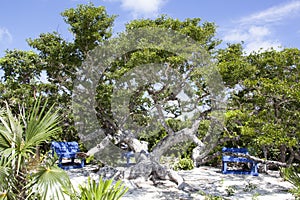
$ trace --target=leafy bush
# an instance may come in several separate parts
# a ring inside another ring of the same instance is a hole
[[[92,180],[89,176],[88,179],[87,185],[79,185],[80,195],[80,200],[96,200],[94,199],[101,200],[117,200],[121,198],[128,190],[129,189],[125,187],[120,180],[115,183],[117,184],[113,185],[112,184],[113,179],[106,180],[104,181],[101,176],[98,183],[97,184],[95,180]]]
[[[207,194],[203,191],[200,190],[199,193],[200,194],[203,196],[204,196],[204,200],[222,200],[224,199],[220,196],[216,196],[211,194]]]
[[[179,170],[190,170],[194,168],[194,166],[193,161],[189,158],[184,158],[180,159],[176,164],[175,162],[174,169],[174,170],[178,171]]]
[[[281,173],[286,180],[295,186],[295,188],[290,190],[290,192],[297,198],[295,199],[300,199],[300,182],[299,169],[297,169],[294,167],[291,167],[287,168],[283,168],[281,169]]]
[[[257,187],[258,186],[254,184],[249,181],[248,182],[244,189],[242,190],[245,192],[250,192],[256,189]]]
[[[53,105],[50,108],[46,100],[42,105],[41,99],[38,99],[34,104],[32,108],[28,111],[21,107],[19,113],[14,114],[12,109],[6,102],[6,107],[0,111],[0,184],[0,199],[8,199],[13,200],[18,199],[35,199],[36,195],[46,200],[46,193],[49,192],[48,188],[52,185],[65,185],[67,181],[62,183],[62,170],[56,168],[52,166],[42,167],[42,163],[39,162],[37,147],[50,140],[52,136],[60,132],[61,128],[58,126],[60,122],[59,110],[55,110]],[[60,194],[59,187],[53,188],[56,192]],[[42,187],[44,188],[35,189],[38,187]]]
[[[234,186],[229,186],[224,190],[227,192],[227,196],[233,196],[234,195],[236,191],[236,187]]]
[[[64,199],[65,195],[63,189],[64,187],[68,188],[72,187],[72,184],[68,175],[65,171],[60,168],[54,163],[51,165],[40,166],[34,170],[36,171],[31,175],[29,183],[25,188],[28,192],[28,196],[32,199],[46,200],[51,199]]]
[[[95,162],[95,160],[94,155],[89,156],[87,157],[85,162],[88,164]]]

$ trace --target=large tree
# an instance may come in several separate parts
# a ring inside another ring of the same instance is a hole
[[[253,155],[283,162],[291,165],[295,158],[299,160],[298,148],[300,131],[298,122],[300,116],[299,109],[300,103],[299,99],[300,89],[299,76],[300,72],[299,57],[300,53],[299,49],[285,49],[280,51],[272,50],[256,53],[254,52],[249,55],[244,54],[241,45],[230,45],[225,49],[220,51],[218,56],[219,68],[225,82],[228,87],[232,89],[227,115],[227,134],[231,136],[241,138],[238,142],[231,143],[231,145],[238,145],[251,147]]]
[[[41,104],[41,99],[40,99],[32,103],[34,104],[33,109],[27,110],[20,109],[17,115],[13,114],[8,104],[3,108],[1,109],[0,116],[0,179],[1,183],[0,188],[0,199],[16,199],[20,200],[29,199],[37,199],[33,197],[42,197],[39,199],[56,198],[58,194],[63,195],[62,191],[60,190],[63,185],[69,185],[71,184],[67,174],[56,166],[45,165],[45,163],[41,164],[39,158],[35,158],[36,147],[42,144],[60,132],[58,110],[54,110],[53,106],[48,107],[47,103]],[[49,187],[51,189],[53,193],[49,192]],[[39,179],[35,178],[39,176]]]
[[[15,112],[19,112],[18,111],[19,106],[23,105],[30,106],[33,102],[42,92],[46,93],[50,90],[51,86],[46,83],[42,83],[41,79],[42,73],[43,63],[37,54],[32,51],[12,50],[7,50],[5,56],[2,58],[0,58],[0,66],[3,73],[2,81],[0,86],[1,94],[1,105],[3,106],[6,104],[3,102],[8,102],[12,108],[14,108]]]
[[[240,44],[234,44],[218,51],[215,49],[220,42],[215,36],[216,28],[215,23],[203,22],[198,18],[181,21],[163,16],[153,20],[149,19],[135,20],[128,23],[124,32],[111,39],[113,22],[116,16],[107,14],[105,8],[88,4],[65,10],[62,15],[74,37],[71,41],[66,40],[57,32],[41,34],[38,38],[28,40],[29,45],[37,50],[39,54],[29,51],[7,51],[5,56],[0,60],[0,65],[4,73],[1,89],[1,101],[6,100],[17,109],[21,102],[29,106],[37,96],[45,95],[51,104],[55,102],[63,117],[63,134],[61,138],[66,140],[77,139],[77,132],[87,148],[97,157],[108,164],[118,164],[120,154],[125,152],[119,147],[125,144],[136,153],[150,150],[150,156],[138,155],[139,164],[132,171],[132,176],[146,175],[154,171],[162,177],[168,172],[159,163],[161,156],[167,154],[182,153],[193,148],[192,157],[196,163],[202,163],[214,147],[228,140],[227,145],[252,147],[257,156],[263,155],[268,158],[280,157],[280,161],[290,163],[299,158],[297,145],[299,141],[299,79],[299,49],[273,50],[245,55]],[[45,73],[47,81],[38,81]],[[141,141],[149,141],[149,149]],[[230,102],[225,115],[226,101]],[[142,172],[148,165],[152,169]],[[227,123],[222,124],[224,115]],[[223,83],[227,93],[225,98]]]
[[[65,39],[57,32],[49,33],[42,33],[37,39],[27,39],[30,46],[38,50],[40,57],[44,63],[43,68],[47,75],[46,77],[48,82],[53,86],[51,93],[49,96],[51,102],[56,102],[58,107],[61,108],[62,115],[63,117],[64,135],[61,135],[62,139],[71,140],[77,139],[77,132],[74,128],[73,114],[72,112],[71,101],[73,86],[73,82],[76,77],[76,72],[78,68],[82,63],[88,52],[112,36],[112,27],[115,17],[114,15],[109,15],[103,6],[95,7],[92,3],[85,5],[80,5],[76,8],[70,8],[61,13],[64,20],[70,27],[69,29],[74,37],[73,40],[69,41]]]
[[[82,139],[95,157],[108,164],[119,164],[119,155],[124,152],[117,145],[126,144],[132,150],[137,153],[138,164],[131,171],[131,178],[142,176],[148,176],[153,173],[162,178],[168,176],[179,184],[183,181],[171,171],[162,167],[159,163],[162,155],[172,153],[173,147],[180,146],[179,151],[185,151],[192,142],[195,146],[193,157],[195,161],[200,160],[208,154],[213,147],[217,145],[218,137],[223,129],[222,121],[225,108],[223,87],[221,78],[214,65],[212,57],[219,42],[214,36],[215,32],[215,24],[207,22],[201,23],[200,19],[188,19],[181,21],[163,16],[154,20],[134,20],[126,25],[126,31],[122,34],[97,48],[89,54],[84,64],[78,71],[78,79],[74,88],[74,104],[76,116],[76,122]],[[141,143],[140,138],[150,137],[154,133],[159,134],[163,132],[165,136],[159,142],[152,146],[150,154],[147,158],[142,152],[147,152],[147,147]],[[198,135],[199,123],[205,119],[210,120],[210,127],[204,136]],[[100,125],[96,122],[100,120]]]

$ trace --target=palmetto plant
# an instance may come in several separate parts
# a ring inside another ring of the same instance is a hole
[[[37,167],[33,169],[27,168],[28,164],[33,158],[36,152],[36,147],[40,145],[51,138],[51,136],[56,135],[60,130],[58,125],[59,121],[58,111],[53,109],[53,106],[47,109],[47,101],[42,106],[40,100],[37,101],[29,112],[21,111],[15,116],[8,105],[3,109],[1,110],[0,117],[0,183],[0,199],[28,199],[39,196],[39,199],[45,199],[45,195],[49,191],[49,187],[65,184],[69,184],[70,181],[65,172],[55,166],[48,165]],[[61,190],[59,187],[52,187],[52,192],[57,193]]]
[[[299,168],[291,166],[287,168],[283,168],[282,167],[281,172],[284,178],[285,179],[290,182],[290,183],[294,185],[294,188],[289,191],[294,195],[296,200],[300,199],[300,177]]]
[[[54,111],[53,106],[46,110],[47,102],[42,106],[39,99],[28,113],[22,112],[15,116],[7,104],[5,109],[0,110],[0,200],[53,200],[74,199],[87,200],[91,199],[116,200],[120,198],[127,190],[119,181],[114,185],[112,185],[112,180],[103,181],[102,179],[97,183],[89,179],[87,186],[80,186],[80,193],[76,193],[76,191],[72,185],[69,177],[67,173],[55,165],[55,160],[50,159],[40,163],[39,162],[34,166],[28,167],[36,152],[36,147],[49,140],[60,131],[59,124],[58,110]]]
[[[26,186],[26,190],[29,191],[28,196],[35,199],[50,200],[59,200],[67,198],[66,196],[68,196],[63,192],[67,189],[73,188],[69,177],[67,173],[60,168],[56,166],[53,165],[49,166],[45,165],[47,166],[40,166],[36,169],[36,173],[35,173],[31,176],[31,180],[29,182]]]
[[[80,185],[79,188],[80,191],[79,200],[117,200],[121,198],[128,190],[129,189],[125,187],[120,180],[115,183],[117,184],[113,185],[113,180],[111,179],[107,180],[103,180],[101,176],[98,183],[94,180],[93,180],[89,177],[86,185]]]
[[[11,176],[12,172],[12,170],[7,164],[8,162],[4,159],[6,158],[1,157],[0,164],[0,182],[1,180],[0,189],[0,200],[7,199],[13,199],[15,196],[13,192],[14,186],[16,184],[16,180]]]

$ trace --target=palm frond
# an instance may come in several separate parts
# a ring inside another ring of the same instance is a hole
[[[28,113],[24,114],[23,109],[18,115],[14,116],[7,103],[5,112],[0,112],[0,195],[0,199],[17,199],[20,197],[34,198],[43,199],[64,199],[63,186],[70,185],[70,180],[67,174],[61,169],[56,166],[47,166],[36,168],[34,174],[28,174],[26,164],[26,160],[29,160],[35,152],[37,146],[43,142],[49,140],[52,135],[57,133],[60,129],[58,125],[59,123],[58,110],[55,111],[53,106],[48,109],[47,106],[47,102],[41,106],[40,98]]]
[[[11,147],[12,137],[11,139],[11,134],[9,134],[6,130],[4,126],[0,126],[0,152],[5,149]],[[1,118],[0,120],[1,122]]]
[[[0,117],[0,122],[1,122],[0,126],[1,142],[3,142],[0,149],[1,153],[10,154],[12,163],[12,168],[17,170],[17,174],[19,172],[21,163],[19,158],[16,158],[19,156],[18,153],[23,144],[23,128],[19,120],[13,116],[13,115],[7,103],[6,104],[6,110]],[[17,159],[17,163],[16,164],[15,159]]]
[[[60,121],[60,119],[58,115],[58,110],[54,111],[54,106],[51,106],[47,112],[46,111],[47,102],[43,105],[41,109],[40,108],[40,101],[37,101],[33,108],[30,112],[27,122],[27,124],[25,132],[25,144],[27,149],[34,149],[36,146],[36,144],[39,144],[47,140],[52,136],[59,132],[60,131],[60,127],[58,125]]]
[[[79,185],[81,200],[92,200],[96,199],[111,200],[117,200],[121,198],[128,190],[128,188],[123,184],[122,184],[121,180],[117,181],[116,184],[113,184],[113,179],[103,180],[103,178],[99,176],[99,182],[97,183],[89,177],[88,176],[87,184],[85,185]]]
[[[31,189],[31,193],[28,195],[32,197],[38,197],[42,199],[40,200],[57,199],[65,199],[64,188],[67,187],[71,187],[71,182],[67,173],[63,170],[56,166],[42,166],[37,169],[36,173],[33,174],[32,179],[26,187],[27,190]]]
[[[8,158],[2,157],[0,159],[0,183],[1,181],[0,188],[0,200],[9,199],[15,199],[16,195],[15,197],[14,191],[16,190],[15,185],[16,180],[12,172],[12,170],[9,164]]]
[[[284,179],[291,183],[294,187],[288,191],[293,194],[295,197],[295,199],[299,199],[300,195],[300,181],[299,168],[293,167],[295,166],[291,166],[287,168],[282,168],[281,170],[282,176],[283,174]]]
[[[11,146],[12,144],[17,142],[18,139],[19,141],[21,137],[22,139],[22,127],[21,125],[15,117],[13,116],[11,111],[7,104],[6,106],[6,111],[4,114],[0,115],[0,123],[1,121],[0,128],[1,141],[2,143],[2,139],[4,143],[0,145],[2,145]]]

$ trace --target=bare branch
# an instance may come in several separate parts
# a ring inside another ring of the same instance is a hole
[[[223,154],[226,155],[234,156],[238,157],[242,157],[250,159],[258,163],[267,164],[271,164],[283,167],[288,167],[288,164],[286,163],[281,162],[277,161],[274,161],[266,160],[253,156],[245,154],[239,153],[233,153],[227,152]]]

